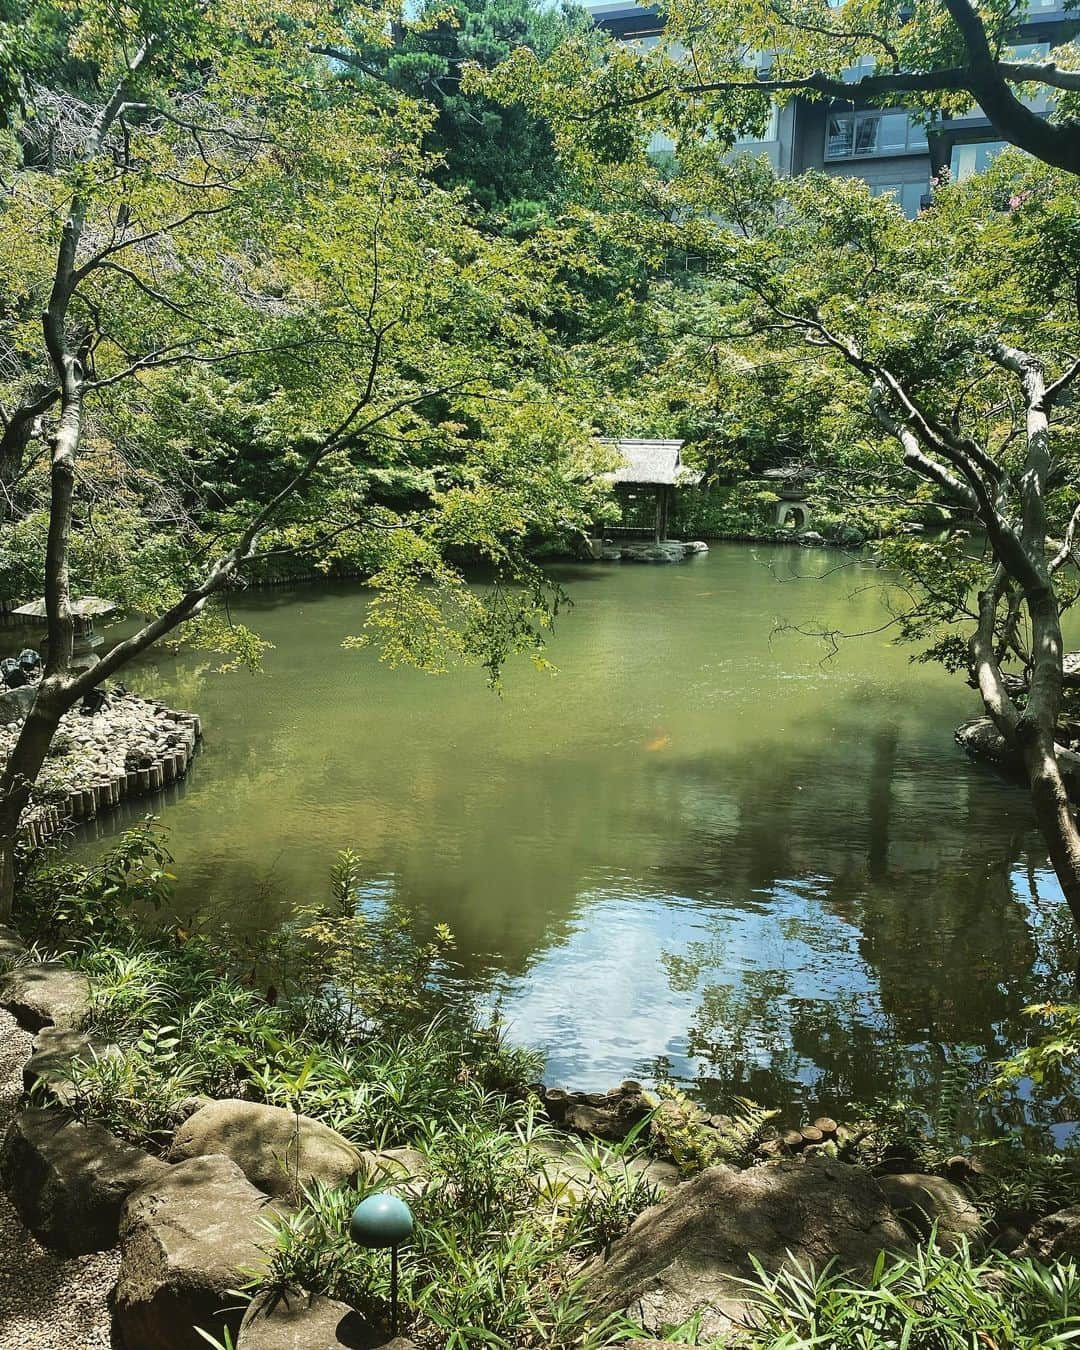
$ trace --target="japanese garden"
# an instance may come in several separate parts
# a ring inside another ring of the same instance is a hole
[[[3,0],[0,4],[0,1350],[449,1350],[695,1346],[716,1350],[1054,1350],[1080,1339],[1080,18],[1072,0],[557,0]]]

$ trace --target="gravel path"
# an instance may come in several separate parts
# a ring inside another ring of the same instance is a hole
[[[0,1350],[108,1350],[111,1344],[110,1319],[106,1299],[116,1280],[120,1253],[111,1251],[67,1259],[42,1247],[23,1227],[4,1190],[0,1186]],[[5,1010],[0,1009],[0,1137],[4,1134],[22,1095],[22,1068],[30,1053],[32,1039]]]

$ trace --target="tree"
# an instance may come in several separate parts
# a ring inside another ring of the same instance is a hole
[[[95,66],[103,94],[91,103],[60,90],[38,89],[22,141],[51,146],[48,157],[12,155],[0,219],[0,264],[8,300],[3,320],[10,361],[3,423],[13,515],[23,518],[43,490],[43,578],[48,631],[44,677],[0,780],[0,919],[10,913],[18,824],[61,717],[90,690],[161,638],[210,613],[207,604],[260,559],[299,550],[316,559],[354,544],[391,600],[374,606],[374,627],[390,637],[389,656],[434,666],[447,646],[497,666],[510,651],[539,646],[551,594],[521,554],[530,528],[587,523],[592,495],[583,420],[557,401],[537,409],[537,389],[560,359],[542,332],[546,241],[519,247],[479,236],[462,204],[424,178],[425,112],[382,89],[361,100],[313,50],[342,38],[329,11],[162,3],[158,5],[83,7],[68,36],[71,50]],[[154,520],[155,549],[138,533],[124,567],[137,575],[146,620],[88,671],[72,670],[72,561],[91,506],[116,506],[122,476],[135,481],[134,508]],[[260,452],[258,465],[229,463],[209,425],[224,412],[244,408]],[[478,555],[492,562],[502,583],[489,605],[471,593],[454,559]],[[383,500],[387,482],[398,488],[394,506]],[[384,17],[371,12],[372,41]]]
[[[432,169],[437,182],[463,187],[490,218],[512,228],[534,226],[560,194],[560,174],[551,132],[545,120],[521,105],[506,105],[462,85],[462,74],[470,66],[491,71],[520,46],[544,60],[575,31],[588,25],[588,19],[561,6],[539,7],[534,0],[458,0],[452,5],[426,0],[414,17],[397,25],[392,45],[361,40],[323,48],[359,86],[378,79],[433,107],[435,115],[425,146],[440,160]]]
[[[661,41],[647,52],[581,35],[569,40],[541,67],[529,52],[520,49],[498,75],[499,88],[547,109],[558,129],[581,135],[617,154],[642,129],[642,115],[661,122],[681,144],[705,131],[729,145],[740,132],[760,132],[772,101],[782,103],[796,96],[955,114],[978,104],[999,136],[1053,166],[1080,173],[1080,124],[1076,119],[1080,89],[1080,52],[1068,41],[1043,61],[1014,59],[1009,51],[1024,10],[1003,3],[977,7],[968,0],[920,0],[902,7],[885,0],[847,0],[839,6],[824,0],[674,0],[663,7],[665,26]],[[1055,113],[1050,118],[1030,107],[1032,92],[1052,95]],[[845,79],[845,72],[868,66],[869,73]]]
[[[1075,921],[1080,927],[1080,838],[1059,761],[1063,698],[1061,613],[1077,600],[1080,429],[1069,393],[1080,371],[1077,299],[1080,294],[1080,193],[1071,177],[1003,156],[993,172],[965,186],[938,189],[933,208],[910,223],[889,199],[873,199],[861,182],[817,176],[771,187],[742,235],[701,211],[672,228],[712,260],[715,344],[746,356],[745,383],[756,383],[762,363],[789,363],[797,373],[808,355],[840,394],[861,404],[867,435],[876,429],[909,477],[932,486],[935,497],[985,535],[983,555],[955,535],[950,542],[901,539],[883,544],[879,556],[906,573],[912,602],[892,620],[902,636],[921,640],[953,669],[966,667],[997,730],[1025,767],[1036,818]],[[702,170],[712,209],[723,181],[741,191],[748,180],[737,169],[712,163]],[[694,193],[691,173],[678,187],[687,203]]]

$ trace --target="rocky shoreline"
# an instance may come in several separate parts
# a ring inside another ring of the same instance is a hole
[[[62,719],[21,824],[25,840],[36,847],[74,823],[92,819],[125,800],[161,790],[185,777],[202,737],[201,721],[197,714],[171,709],[161,702],[142,698],[119,685],[102,690],[85,705],[71,710]],[[0,694],[0,757],[6,758],[15,742],[32,698],[33,684]]]
[[[59,962],[37,963],[17,934],[0,928],[0,1030],[33,1104],[11,1113],[0,1156],[0,1176],[14,1209],[0,1203],[0,1222],[11,1229],[15,1213],[26,1230],[7,1233],[8,1275],[21,1292],[23,1251],[47,1251],[50,1273],[86,1303],[88,1345],[101,1343],[107,1306],[114,1335],[126,1350],[198,1350],[198,1327],[245,1350],[356,1345],[410,1350],[414,1342],[390,1335],[368,1316],[314,1288],[293,1288],[243,1304],[234,1292],[270,1259],[266,1218],[291,1212],[300,1186],[353,1186],[358,1179],[414,1200],[447,1181],[431,1173],[421,1148],[361,1149],[320,1120],[256,1100],[194,1096],[180,1103],[155,1153],[125,1142],[92,1118],[76,1119],[65,1107],[74,1061],[115,1052],[78,1029],[93,1012],[93,981]],[[632,1159],[651,1188],[654,1202],[581,1273],[596,1314],[632,1312],[649,1335],[692,1317],[712,1336],[745,1324],[755,1260],[768,1271],[832,1261],[856,1280],[868,1276],[882,1252],[908,1256],[932,1238],[944,1251],[995,1247],[1044,1261],[1080,1255],[1080,1209],[1067,1209],[1007,1232],[988,1229],[975,1203],[981,1171],[966,1158],[950,1159],[944,1176],[922,1172],[902,1150],[875,1163],[857,1160],[858,1131],[824,1117],[796,1129],[763,1131],[742,1166],[715,1162],[687,1170],[657,1156]],[[588,1094],[530,1085],[558,1132],[541,1143],[535,1202],[560,1208],[587,1204],[599,1179],[572,1137],[616,1141],[647,1120],[654,1155],[681,1132],[732,1133],[732,1118],[709,1113],[677,1092],[660,1102],[633,1079],[610,1092]],[[61,1345],[58,1307],[34,1339],[10,1344]],[[84,1269],[112,1284],[108,1300],[82,1286]],[[19,1319],[22,1293],[10,1305]]]

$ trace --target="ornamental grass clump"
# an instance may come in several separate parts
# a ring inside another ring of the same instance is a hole
[[[755,1328],[748,1341],[757,1350],[891,1350],[1061,1350],[1080,1341],[1080,1269],[1071,1261],[1045,1267],[1028,1260],[1014,1261],[997,1254],[978,1261],[965,1244],[956,1255],[945,1255],[932,1243],[911,1258],[889,1260],[883,1253],[866,1285],[856,1284],[831,1264],[819,1272],[792,1267],[773,1275],[756,1264],[757,1280],[745,1282]]]

